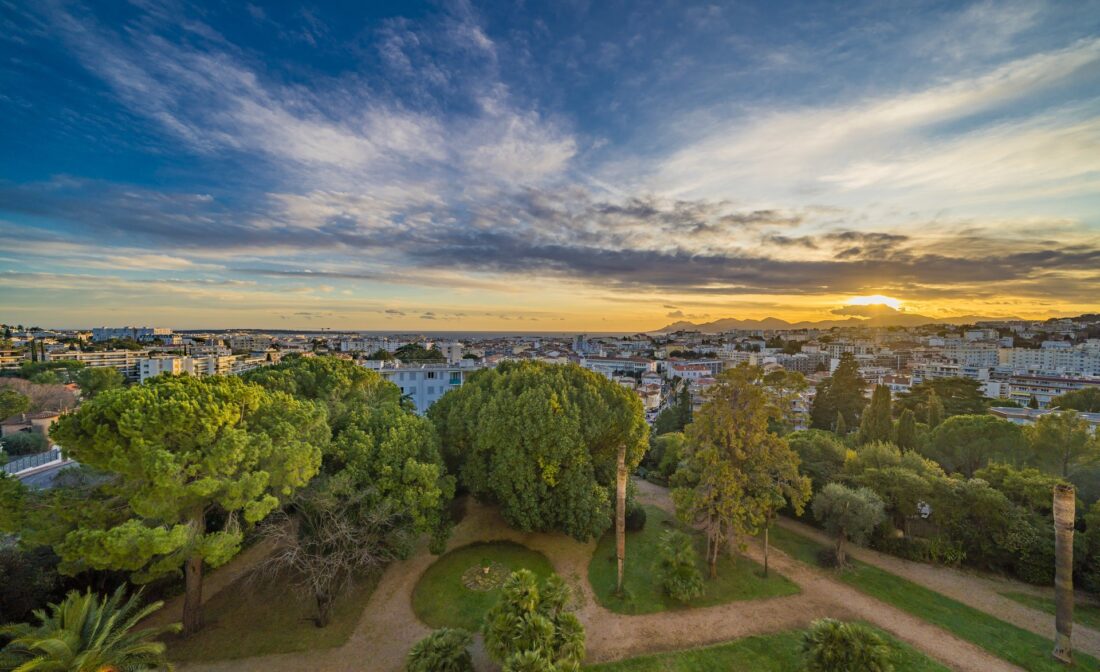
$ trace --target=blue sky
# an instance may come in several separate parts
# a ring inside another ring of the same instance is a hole
[[[0,320],[62,326],[151,322],[179,328],[231,326],[388,329],[651,329],[671,320],[775,316],[817,319],[860,313],[851,297],[881,294],[900,299],[904,310],[937,317],[961,314],[1043,316],[1100,309],[1100,2],[710,3],[661,2],[334,3],[26,2],[0,2],[0,227],[8,244],[0,255]]]

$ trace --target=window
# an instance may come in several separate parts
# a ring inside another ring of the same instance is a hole
[[[461,372],[452,372],[450,378],[450,385],[460,385],[462,381],[461,380]]]
[[[426,375],[428,379],[434,379],[436,376],[436,372],[432,371],[428,371]]]
[[[428,394],[431,395],[435,393],[435,387],[433,386],[428,386],[427,391]]]

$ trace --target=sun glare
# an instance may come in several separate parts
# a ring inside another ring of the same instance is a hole
[[[847,305],[885,305],[896,310],[900,310],[902,302],[898,299],[882,295],[870,295],[868,296],[861,296],[853,297],[847,301]]]

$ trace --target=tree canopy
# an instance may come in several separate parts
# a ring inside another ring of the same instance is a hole
[[[583,541],[602,534],[611,524],[611,489],[615,484],[618,446],[625,445],[627,469],[634,471],[647,448],[647,428],[638,396],[596,373],[574,365],[554,365],[537,362],[508,363],[475,373],[463,386],[446,394],[429,409],[429,417],[436,423],[449,465],[458,471],[461,483],[480,499],[498,504],[507,522],[524,531],[559,530]]]
[[[1088,422],[1075,411],[1066,411],[1061,413],[1050,413],[1039,418],[1034,425],[1027,428],[1027,435],[1030,441],[1035,463],[1049,472],[1067,478],[1076,467],[1100,461],[1100,437],[1094,435],[1089,426]]]
[[[933,395],[942,404],[943,418],[967,414],[985,414],[988,408],[988,401],[981,392],[981,385],[980,381],[959,377],[926,380],[912,386],[909,391],[899,394],[896,404],[897,408],[912,410],[918,418],[929,418],[930,399]],[[933,426],[937,423],[928,422]]]
[[[1027,459],[1027,442],[1020,426],[989,414],[975,415],[956,415],[948,418],[932,431],[928,455],[939,462],[947,470],[961,473],[969,478],[992,459],[1021,466]]]
[[[91,399],[105,391],[121,387],[125,384],[125,379],[121,372],[111,367],[88,367],[77,372],[74,382],[80,387],[81,395],[84,400]]]
[[[1067,392],[1052,398],[1049,407],[1058,408],[1065,410],[1074,410],[1082,412],[1100,413],[1100,388],[1096,386]]]
[[[29,397],[20,393],[13,389],[0,388],[0,420],[8,418],[17,414],[24,413],[30,409],[31,401]]]
[[[859,432],[859,442],[864,443],[875,441],[889,441],[893,438],[894,428],[892,414],[890,389],[884,385],[877,385],[874,390],[870,401],[862,415]]]
[[[818,385],[811,412],[812,427],[820,429],[836,429],[838,416],[843,417],[845,427],[858,427],[860,414],[866,403],[863,393],[866,387],[865,381],[860,377],[858,363],[852,353],[843,353],[836,369],[831,376]]]
[[[838,483],[830,483],[815,496],[812,507],[815,518],[822,523],[824,528],[836,538],[836,561],[842,566],[846,560],[844,543],[850,541],[859,544],[866,543],[873,529],[885,519],[884,502],[872,489],[864,487],[853,489]]]

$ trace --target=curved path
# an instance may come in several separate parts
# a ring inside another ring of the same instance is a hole
[[[515,541],[546,554],[556,571],[572,585],[578,596],[578,614],[587,629],[588,663],[620,659],[726,641],[752,635],[804,627],[813,619],[824,616],[866,620],[955,669],[976,672],[1000,672],[1020,669],[949,633],[870,597],[775,550],[771,557],[771,566],[801,586],[801,594],[739,602],[711,607],[635,616],[617,614],[598,606],[587,580],[587,566],[596,542],[580,543],[561,535],[520,533],[508,527],[494,509],[470,502],[466,518],[457,526],[448,550],[474,542],[504,539]],[[305,670],[395,672],[403,669],[405,655],[413,643],[431,631],[419,622],[412,610],[411,595],[420,576],[435,559],[423,546],[409,559],[389,566],[347,643],[335,649],[266,656],[242,660],[186,665],[188,671],[276,672]],[[639,499],[670,511],[672,507],[666,490],[644,482],[638,482]],[[492,669],[479,645],[474,652],[479,669]],[[761,552],[754,544],[747,554],[759,561]]]
[[[1005,578],[911,561],[863,547],[849,545],[848,555],[868,564],[877,567],[1017,626],[1053,640],[1055,629],[1053,615],[1034,609],[1003,596],[1001,592],[1019,592],[1053,598],[1053,588],[1040,587]],[[1073,648],[1100,658],[1100,631],[1074,623]],[[795,520],[779,518],[778,525],[831,547],[833,540],[820,530]],[[1079,595],[1078,600],[1091,599],[1084,595]]]

